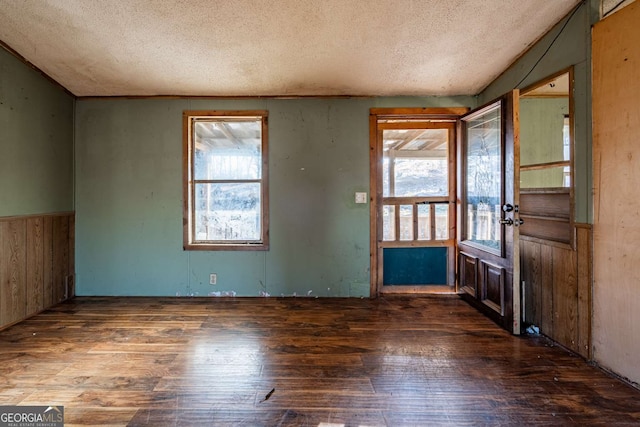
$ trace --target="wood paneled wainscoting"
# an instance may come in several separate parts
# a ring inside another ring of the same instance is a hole
[[[521,279],[524,283],[524,323],[538,326],[543,334],[587,359],[591,358],[592,266],[592,229],[590,224],[573,224],[574,244],[564,244],[521,235],[520,245],[521,263]]]
[[[20,321],[71,297],[74,295],[74,258],[75,216],[73,212],[0,218],[0,329]]]

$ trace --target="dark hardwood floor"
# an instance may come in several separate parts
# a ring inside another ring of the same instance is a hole
[[[64,405],[66,425],[116,425],[187,426],[196,425],[317,426],[548,425],[640,425],[640,392],[600,371],[542,337],[512,337],[456,297],[435,297],[363,299],[299,299],[77,298],[0,332],[0,405]]]

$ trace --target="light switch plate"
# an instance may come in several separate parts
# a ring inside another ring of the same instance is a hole
[[[367,193],[365,192],[356,192],[355,195],[355,203],[358,204],[366,204],[367,202]]]

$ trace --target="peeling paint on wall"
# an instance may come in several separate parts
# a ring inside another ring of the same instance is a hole
[[[76,109],[77,243],[78,295],[174,295],[179,288],[181,295],[207,295],[211,292],[236,292],[236,296],[343,297],[369,296],[369,210],[364,204],[355,208],[354,191],[369,192],[369,108],[385,107],[470,106],[476,101],[470,97],[405,97],[397,98],[301,99],[152,99],[78,100]],[[251,110],[264,109],[269,110],[269,221],[270,247],[268,251],[184,251],[182,247],[182,150],[179,142],[182,135],[181,115],[184,110]],[[213,288],[208,279],[211,272],[217,273],[218,283]]]
[[[237,295],[238,294],[234,291],[215,291],[209,293],[208,296],[213,297],[236,297]]]

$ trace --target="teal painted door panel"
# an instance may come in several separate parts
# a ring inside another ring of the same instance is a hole
[[[444,247],[422,247],[420,248],[385,248],[383,251],[383,285],[447,285],[447,270],[448,248]]]

